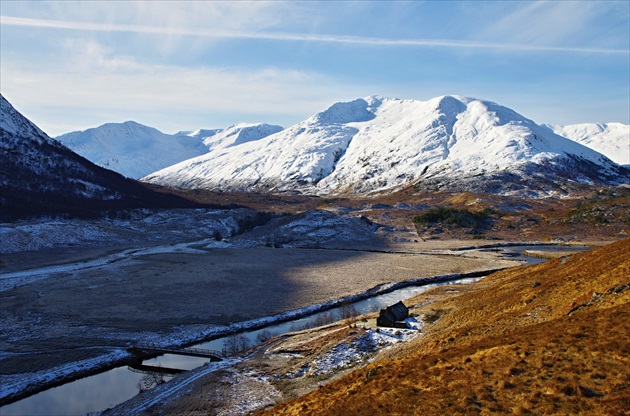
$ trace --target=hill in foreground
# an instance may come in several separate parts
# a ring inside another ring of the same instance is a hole
[[[377,361],[298,399],[281,404],[265,414],[345,414],[364,415],[371,414],[624,414],[630,406],[629,380],[630,368],[630,238],[602,248],[532,266],[516,268],[496,273],[465,290],[439,302],[431,302],[431,291],[410,303],[419,302],[426,321],[436,321],[426,327],[426,333],[397,352],[394,357]]]

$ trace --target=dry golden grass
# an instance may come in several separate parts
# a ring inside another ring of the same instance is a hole
[[[291,415],[318,414],[358,415],[461,414],[630,414],[630,268],[630,238],[602,248],[534,266],[519,267],[494,274],[459,294],[423,307],[424,312],[439,310],[443,312],[438,321],[428,326],[426,334],[408,345],[393,358],[380,360],[301,398],[281,404],[267,413]]]

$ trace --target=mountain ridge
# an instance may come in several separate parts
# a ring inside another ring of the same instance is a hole
[[[57,140],[99,166],[114,170],[128,177],[136,179],[172,165],[204,154],[213,149],[224,148],[259,139],[282,129],[282,127],[265,124],[242,123],[223,129],[204,129],[188,132],[179,132],[173,135],[164,133],[155,128],[132,121],[127,121],[120,123],[107,123],[100,126],[80,131],[70,132],[56,137]]]
[[[562,125],[543,125],[554,131],[555,133],[585,145],[604,154],[615,162],[621,165],[630,165],[630,126],[622,123],[610,122],[612,123],[584,123],[561,126]]]
[[[562,193],[566,182],[585,183],[620,184],[627,171],[596,151],[554,133],[549,128],[540,126],[512,110],[492,102],[459,96],[442,96],[426,101],[393,99],[376,96],[336,104],[293,126],[255,142],[215,151],[150,174],[141,180],[166,186],[211,189],[226,191],[276,191],[324,195],[383,192],[412,184],[428,191],[445,184],[456,190],[468,190],[482,185],[490,191],[528,193],[530,187],[538,194],[546,192],[544,188],[555,183],[551,193]],[[515,175],[511,183],[504,187],[499,183]],[[561,185],[553,176],[564,178]],[[512,185],[515,179],[521,183],[516,188]],[[493,183],[486,187],[483,182]]]

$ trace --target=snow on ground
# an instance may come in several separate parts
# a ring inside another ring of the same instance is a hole
[[[215,403],[220,403],[220,408],[215,408],[213,414],[227,416],[246,414],[275,405],[281,394],[271,383],[272,378],[278,378],[267,374],[262,370],[240,369],[234,365],[244,360],[234,358],[218,363],[210,363],[191,371],[130,400],[113,409],[113,413],[137,414],[148,411],[154,406],[162,406],[167,402],[177,398],[189,390],[185,388],[195,381],[214,372],[222,371],[219,386],[228,386],[212,390],[210,400]],[[353,341],[340,343],[322,356],[312,361],[299,371],[285,374],[284,377],[295,378],[307,375],[329,375],[337,371],[371,360],[379,352],[395,344],[411,340],[421,333],[417,330],[411,330],[387,328],[369,329]],[[199,403],[207,401],[202,397],[198,397]]]
[[[267,377],[256,372],[252,371],[245,373],[239,373],[232,371],[225,374],[222,381],[230,386],[230,388],[212,392],[217,400],[224,404],[217,412],[216,415],[221,416],[237,416],[250,413],[276,404],[276,400],[282,395],[274,388]]]
[[[105,245],[128,244],[150,241],[155,242],[171,242],[213,236],[216,231],[222,236],[232,236],[239,232],[239,220],[255,215],[255,211],[247,209],[216,210],[206,209],[189,209],[157,210],[139,209],[127,212],[127,218],[89,220],[79,219],[32,220],[0,224],[0,253],[10,253],[39,250],[52,248],[77,246],[86,247],[96,247]]]
[[[402,341],[406,341],[418,335],[418,331],[412,330],[385,328],[377,328],[379,329],[369,330],[364,334],[350,342],[337,345],[321,358],[313,361],[310,365],[310,373],[318,374],[327,374],[341,369],[350,367],[371,357],[375,351]]]

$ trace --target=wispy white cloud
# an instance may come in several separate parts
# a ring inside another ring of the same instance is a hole
[[[85,128],[111,121],[133,119],[170,132],[187,129],[221,127],[238,122],[273,122],[281,124],[296,122],[321,110],[333,102],[362,96],[360,88],[338,82],[320,73],[270,67],[255,70],[230,67],[201,67],[193,68],[175,65],[148,65],[128,57],[116,56],[104,46],[91,40],[79,41],[66,41],[65,48],[73,51],[65,66],[42,72],[38,63],[21,61],[0,62],[2,74],[0,86],[9,99],[13,96],[18,97],[18,104],[22,102],[48,109],[66,109],[66,117],[51,116],[37,121],[46,132],[54,135]],[[68,113],[75,122],[71,127],[67,122]]]
[[[571,45],[577,42],[581,44],[589,44],[593,42],[600,44],[615,45],[619,49],[627,51],[628,39],[616,38],[608,38],[602,34],[602,22],[613,24],[613,20],[619,18],[619,6],[622,2],[590,1],[537,1],[533,2],[514,2],[510,4],[512,10],[499,17],[484,28],[478,35],[483,39],[503,39],[507,42],[544,46],[559,45]],[[625,24],[627,25],[627,15]]]
[[[8,26],[21,26],[68,30],[111,32],[128,32],[142,34],[202,37],[220,39],[246,39],[255,40],[312,42],[346,44],[365,46],[390,47],[422,47],[468,49],[482,49],[514,51],[585,53],[608,54],[630,54],[630,50],[610,48],[558,46],[530,43],[511,43],[423,38],[416,38],[404,39],[321,34],[264,31],[242,31],[202,28],[165,27],[153,25],[121,24],[37,19],[8,16],[2,15],[0,19],[0,24]]]

